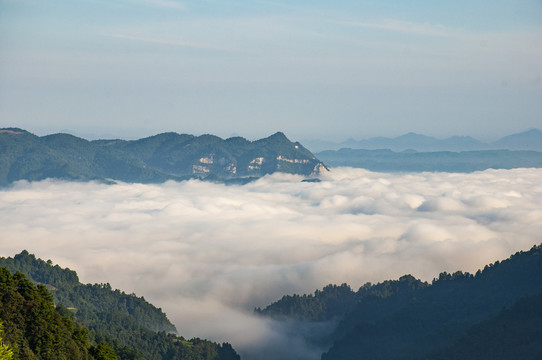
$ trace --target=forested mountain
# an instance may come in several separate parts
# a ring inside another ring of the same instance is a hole
[[[481,359],[494,360],[521,359],[542,359],[542,292],[536,295],[528,296],[520,299],[509,308],[502,309],[499,314],[484,321],[472,327],[451,346],[430,355],[429,360],[477,360]]]
[[[0,258],[0,266],[12,272],[20,272],[27,275],[30,280],[40,285],[43,292],[47,287],[51,292],[57,307],[57,312],[68,317],[72,316],[81,324],[89,329],[89,339],[95,343],[107,342],[122,359],[196,359],[221,360],[240,359],[228,343],[220,345],[206,340],[196,339],[187,340],[172,334],[176,329],[161,310],[134,294],[126,294],[118,290],[113,290],[109,284],[81,284],[75,272],[69,269],[63,269],[57,265],[53,266],[51,261],[46,262],[25,251],[11,258]]]
[[[452,172],[467,172],[480,171],[488,169],[542,168],[542,152],[531,151],[490,150],[453,152],[449,151],[427,152],[406,151],[402,152],[395,152],[391,150],[368,150],[344,148],[339,150],[329,150],[317,153],[316,156],[331,167],[346,166],[368,169],[372,171],[389,172],[412,172],[429,171]]]
[[[399,293],[406,294],[429,285],[409,275],[405,275],[398,280],[388,280],[375,285],[368,283],[363,286],[355,293],[348,284],[342,284],[339,286],[330,284],[321,290],[316,290],[314,294],[304,295],[286,295],[280,300],[270,305],[263,309],[257,308],[255,312],[278,319],[293,318],[298,320],[311,321],[323,321],[338,317],[341,317],[350,312],[358,303],[362,298],[370,296],[381,298],[389,297]]]
[[[322,356],[322,360],[349,359],[394,359],[398,360],[415,359],[542,359],[542,246],[535,246],[530,251],[517,253],[506,260],[489,265],[474,275],[458,271],[453,274],[442,273],[429,284],[406,275],[395,281],[386,281],[377,285],[367,284],[354,293],[347,285],[327,287],[313,295],[287,296],[263,309],[255,309],[264,316],[271,316],[277,319],[297,319],[308,324],[335,318],[339,319],[337,327],[330,330],[328,337],[306,340],[330,346],[329,350]],[[499,357],[491,356],[495,352],[484,351],[484,345],[506,348]],[[476,355],[462,356],[471,351]]]
[[[89,345],[88,330],[55,310],[52,296],[43,285],[34,286],[22,273],[18,272],[13,275],[8,269],[0,267],[0,336],[4,344],[0,355],[2,360],[11,359],[35,359],[74,360],[79,359],[114,360],[118,358],[112,349],[104,342],[94,346]]]
[[[327,332],[305,332],[307,342],[319,346],[326,345],[328,349],[322,356],[322,360],[349,359],[428,359],[432,360],[479,359],[542,359],[542,244],[524,252],[519,252],[507,259],[487,266],[475,274],[456,272],[452,274],[442,273],[429,284],[409,275],[375,284],[367,283],[354,292],[348,285],[329,285],[311,295],[286,296],[263,309],[255,309],[262,316],[270,316],[279,321],[296,321],[308,324],[330,324]],[[80,285],[76,272],[36,258],[24,251],[12,258],[0,258],[0,297],[0,318],[5,330],[3,340],[8,348],[31,359],[100,359],[98,351],[125,359],[240,359],[229,344],[220,345],[201,339],[188,340],[156,329],[169,330],[174,329],[164,314],[143,299],[112,289],[108,284]],[[21,274],[10,275],[15,270],[25,271],[37,287]],[[47,287],[51,290],[57,304],[55,309]],[[62,340],[55,340],[52,334],[60,334]]]
[[[314,294],[295,295],[286,295],[281,299],[263,309],[257,308],[254,310],[259,314],[272,317],[278,319],[285,319],[290,318],[307,321],[324,321],[344,314],[355,305],[358,295],[346,283],[339,286],[335,285],[329,285],[320,290],[316,290]]]
[[[197,178],[221,181],[255,178],[278,171],[308,176],[317,175],[326,167],[309,151],[300,144],[291,142],[284,134],[279,132],[269,137],[252,142],[240,137],[224,139],[211,135],[194,136],[185,134],[165,133],[134,141],[116,140],[100,140],[90,141],[67,134],[56,134],[40,137],[21,129],[13,128],[0,129],[0,186],[4,186],[18,180],[41,180],[47,178],[53,178],[71,180],[116,180],[128,182],[160,182],[170,179],[180,180],[192,178]]]

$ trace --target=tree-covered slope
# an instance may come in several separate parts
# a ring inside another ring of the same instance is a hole
[[[40,137],[21,129],[13,128],[0,129],[0,186],[4,186],[18,180],[40,180],[48,178],[71,180],[118,180],[128,182],[162,182],[169,179],[180,180],[191,178],[232,179],[263,176],[277,171],[308,176],[318,174],[326,168],[317,158],[299,143],[292,143],[283,133],[277,133],[267,138],[252,142],[238,137],[225,140],[212,135],[193,136],[185,134],[165,133],[134,141],[114,140],[89,141],[67,134],[56,134]]]
[[[269,305],[263,309],[258,308],[254,310],[261,315],[281,319],[292,318],[297,320],[312,321],[321,321],[328,320],[335,317],[344,315],[347,311],[353,307],[356,301],[356,294],[346,283],[339,286],[330,284],[321,290],[316,290],[314,294],[308,294],[300,295],[296,294],[283,296],[280,300]]]
[[[68,180],[100,180],[113,179],[130,182],[151,182],[164,181],[173,177],[145,167],[143,163],[128,154],[103,150],[87,141],[67,134],[59,134],[39,137],[20,129],[10,129],[8,133],[5,129],[0,134],[0,186],[9,184],[18,180],[26,180],[31,181],[52,178]]]
[[[85,180],[86,179],[112,179],[130,182],[156,182],[163,181],[174,178],[158,171],[146,167],[145,163],[141,161],[131,154],[118,151],[114,149],[105,149],[100,147],[89,141],[67,134],[54,134],[39,138],[40,142],[43,146],[51,149],[61,155],[61,159],[66,165],[70,172],[63,177]]]
[[[18,272],[13,275],[8,269],[0,267],[0,323],[3,331],[2,338],[3,345],[2,359],[73,360],[81,359],[92,360],[119,359],[108,345],[103,343],[93,346],[89,343],[88,330],[56,311],[53,301],[52,296],[43,285],[34,286],[22,273]]]
[[[383,299],[372,297],[363,297],[353,310],[347,314],[337,330],[335,345],[321,358],[326,360],[359,358],[370,359],[420,359],[435,351],[450,346],[454,340],[465,334],[469,328],[488,318],[496,315],[502,308],[511,306],[522,297],[539,293],[542,289],[542,247],[538,246],[527,252],[520,252],[505,260],[486,267],[475,275],[466,274],[459,272],[452,274],[443,273],[429,285],[409,294],[400,293]]]
[[[542,359],[542,292],[535,295],[521,298],[509,308],[504,308],[495,316],[473,326],[451,346],[439,351],[427,358],[431,360],[506,360],[511,359],[534,360]]]
[[[269,174],[277,171],[305,175],[317,174],[324,168],[319,160],[299,143],[292,143],[283,133],[279,132],[269,137],[252,142],[239,137],[230,138],[225,140],[213,135],[203,135],[196,137],[191,135],[171,133],[165,133],[134,141],[97,141],[92,143],[106,149],[113,149],[119,152],[130,154],[145,163],[148,167],[164,173],[176,176],[189,176],[194,175],[205,176],[211,174],[222,178],[257,176]]]
[[[175,328],[162,311],[146,301],[143,297],[138,297],[133,294],[127,294],[119,290],[113,290],[109,284],[81,284],[75,271],[64,269],[57,265],[53,265],[51,261],[47,262],[36,257],[25,250],[11,258],[0,258],[0,266],[6,267],[13,272],[19,271],[25,274],[34,282],[48,286],[53,292],[56,304],[62,304],[67,307],[77,309],[77,318],[81,320],[83,324],[97,326],[93,324],[106,314],[117,314],[122,317],[126,317],[137,324],[154,331],[176,332]]]
[[[79,322],[90,330],[90,339],[98,343],[103,341],[109,343],[123,359],[214,359],[238,359],[237,355],[228,343],[220,345],[203,339],[194,339],[188,340],[173,334],[176,330],[161,309],[155,307],[144,299],[133,294],[127,294],[119,290],[113,290],[109,284],[81,284],[75,272],[37,258],[25,250],[12,258],[0,258],[0,265],[14,272],[19,271],[27,275],[33,282],[42,284],[51,290],[59,312],[68,315],[72,313]]]
[[[381,283],[375,284],[368,283],[364,285],[355,293],[348,284],[342,284],[339,286],[330,284],[321,290],[316,290],[314,294],[305,295],[286,295],[281,299],[263,309],[254,309],[257,313],[277,319],[282,319],[289,318],[306,321],[324,321],[343,316],[352,311],[363,298],[372,297],[382,299],[399,294],[409,294],[429,285],[409,275],[406,275],[397,280],[388,280]]]
[[[263,309],[255,309],[263,316],[269,316],[279,320],[290,320],[303,321],[308,326],[332,319],[340,319],[336,327],[334,321],[325,337],[306,338],[308,342],[330,346],[329,350],[322,356],[322,360],[351,359],[460,359],[462,354],[470,349],[481,351],[484,343],[491,344],[499,338],[510,347],[502,359],[514,359],[519,357],[511,356],[516,350],[520,353],[541,355],[542,337],[536,326],[540,320],[540,295],[542,291],[542,246],[536,246],[526,252],[518,252],[506,260],[489,265],[473,275],[459,271],[453,274],[443,273],[430,284],[406,275],[397,280],[390,280],[377,284],[366,284],[354,293],[346,283],[340,286],[330,285],[312,295],[300,295],[286,296]],[[515,333],[506,333],[505,328],[512,329]]]

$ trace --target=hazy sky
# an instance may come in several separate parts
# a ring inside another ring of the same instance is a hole
[[[321,183],[302,183],[302,177],[277,173],[243,186],[228,186],[197,181],[169,182],[160,185],[75,183],[48,181],[29,183],[22,181],[0,192],[0,256],[13,256],[25,249],[36,255],[77,271],[82,282],[110,283],[114,287],[143,296],[164,310],[183,336],[196,336],[230,342],[244,355],[243,360],[266,359],[318,360],[320,351],[303,345],[298,330],[254,316],[252,311],[255,306],[263,307],[287,294],[311,293],[330,283],[348,283],[356,290],[365,283],[397,278],[408,273],[429,281],[443,271],[452,272],[459,270],[474,272],[488,263],[507,258],[517,250],[527,250],[540,242],[542,210],[542,169],[490,170],[468,174],[437,173],[397,174],[375,173],[360,169],[336,168],[323,176]]]
[[[542,124],[542,0],[370,1],[256,1],[214,0],[198,1],[150,0],[0,0],[0,126],[18,126],[41,135],[69,129],[85,136],[91,133],[131,138],[169,131],[198,134],[211,133],[224,137],[237,134],[254,139],[280,131],[297,140],[316,138],[338,140],[379,135],[391,136],[413,131],[439,137],[450,135],[471,135],[487,141]]]

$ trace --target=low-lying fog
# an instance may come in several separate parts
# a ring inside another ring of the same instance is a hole
[[[37,256],[77,271],[82,282],[110,283],[113,287],[142,296],[164,310],[184,337],[194,336],[229,342],[247,359],[286,359],[293,348],[301,350],[292,358],[319,359],[320,348],[313,352],[283,325],[253,316],[253,307],[263,307],[286,294],[309,293],[330,283],[348,283],[355,290],[364,283],[395,279],[407,273],[429,281],[443,271],[475,271],[485,265],[542,242],[542,169],[491,170],[469,174],[434,173],[400,174],[375,173],[359,169],[338,168],[325,175],[319,183],[302,182],[299,176],[276,174],[243,186],[228,186],[197,181],[169,182],[161,185],[80,183],[55,181],[21,182],[0,192],[1,256],[12,256],[25,249]]]

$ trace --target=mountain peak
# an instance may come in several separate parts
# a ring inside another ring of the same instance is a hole
[[[54,134],[41,137],[15,136],[0,136],[0,146],[6,151],[0,154],[0,162],[4,161],[6,165],[0,172],[0,187],[16,180],[41,180],[48,177],[67,179],[110,179],[128,182],[159,182],[171,179],[208,178],[226,179],[256,177],[277,172],[282,172],[303,175],[317,175],[326,168],[314,155],[299,143],[293,143],[280,131],[266,138],[252,142],[240,137],[236,137],[225,140],[217,136],[208,134],[198,136],[168,132],[137,140],[125,141],[90,141],[67,134]],[[21,169],[15,160],[22,156],[33,157],[34,161]],[[2,130],[7,134],[27,133],[12,128]],[[14,171],[9,172],[12,168],[18,171],[17,176],[10,176]]]
[[[542,130],[534,128],[523,132],[510,135],[502,138],[494,143],[492,144],[501,148],[508,148],[524,150],[531,150],[542,151]]]
[[[416,133],[414,132],[409,132],[405,134],[397,137],[394,139],[434,139],[433,137]]]
[[[262,139],[254,141],[255,144],[291,144],[291,142],[286,136],[284,133],[279,131],[279,132],[274,133],[274,134]]]
[[[267,138],[267,139],[271,139],[276,141],[279,140],[283,140],[290,141],[283,132],[279,131],[275,133]]]
[[[0,128],[0,134],[9,134],[13,135],[30,134],[27,131],[19,128]]]

